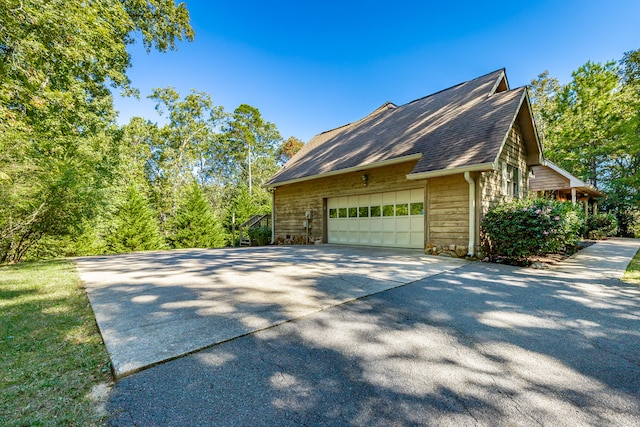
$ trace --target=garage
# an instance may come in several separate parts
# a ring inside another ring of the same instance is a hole
[[[327,235],[329,243],[393,247],[424,248],[424,188],[416,188],[407,190],[328,198],[327,203]]]

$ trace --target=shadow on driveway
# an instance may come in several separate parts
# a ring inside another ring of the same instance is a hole
[[[117,377],[122,377],[154,364],[194,352],[203,348],[304,316],[368,295],[412,282],[466,265],[467,261],[426,256],[418,251],[412,250],[323,245],[310,247],[302,246],[151,252],[101,257],[76,258],[81,278],[84,283]]]
[[[291,321],[278,327],[263,330],[154,367],[118,381],[109,401],[110,425],[222,425],[288,426],[311,425],[356,425],[369,426],[410,425],[544,425],[563,426],[588,425],[640,425],[640,293],[637,288],[604,278],[582,278],[560,271],[539,271],[475,263]]]

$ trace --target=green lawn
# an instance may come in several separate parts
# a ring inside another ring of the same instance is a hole
[[[102,425],[105,419],[98,408],[102,405],[88,397],[94,385],[111,382],[108,356],[103,344],[86,294],[81,287],[79,278],[73,263],[65,260],[58,260],[5,266],[0,266],[0,426],[41,426],[64,425],[83,426]]]
[[[626,271],[622,279],[624,281],[628,283],[636,284],[640,284],[640,248],[628,266]]]

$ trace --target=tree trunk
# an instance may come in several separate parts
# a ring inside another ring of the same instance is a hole
[[[248,186],[249,194],[251,197],[252,193],[252,171],[251,150],[251,146],[252,145],[248,144]]]

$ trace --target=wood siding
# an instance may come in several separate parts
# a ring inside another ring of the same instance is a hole
[[[330,197],[350,196],[420,188],[425,189],[425,244],[438,253],[444,247],[446,252],[451,245],[467,247],[469,243],[469,184],[462,174],[431,178],[427,180],[409,181],[405,176],[413,170],[416,160],[404,163],[357,172],[343,174],[280,186],[275,190],[274,229],[276,240],[291,237],[289,242],[301,243],[305,232],[303,225],[306,211],[313,210],[313,217],[310,237],[314,240],[321,238],[326,243],[326,208],[323,204]],[[478,248],[480,222],[489,209],[509,197],[503,192],[503,165],[507,164],[519,169],[519,197],[527,197],[529,193],[527,156],[519,126],[515,123],[507,137],[498,162],[499,170],[472,173],[471,177],[476,181],[476,220],[475,241]],[[362,175],[368,175],[368,184],[364,186]]]
[[[357,195],[426,187],[426,181],[411,181],[406,179],[406,175],[412,171],[416,161],[412,161],[395,165],[310,180],[281,186],[276,188],[274,214],[275,212],[274,232],[276,239],[288,236],[304,236],[305,232],[303,225],[306,211],[313,210],[313,217],[310,233],[312,240],[322,238],[326,243],[325,218],[326,212],[323,205],[323,201],[330,197]],[[368,176],[368,182],[366,187],[362,179],[363,174]]]
[[[534,192],[539,191],[547,191],[565,189],[570,189],[570,180],[547,166],[543,166],[539,165],[532,168],[534,175],[529,181],[530,191]]]
[[[519,126],[516,122],[509,133],[503,149],[499,157],[498,170],[494,170],[481,173],[479,179],[479,222],[486,213],[493,207],[510,197],[504,194],[502,185],[503,175],[502,168],[505,163],[520,170],[521,174],[519,182],[520,193],[519,198],[527,198],[529,193],[528,180],[529,168],[527,164],[527,154],[525,150],[521,131]]]
[[[464,246],[468,245],[469,233],[469,185],[461,174],[428,179],[428,195],[426,211],[427,217],[427,243],[440,247],[447,247],[451,245],[457,245]]]

